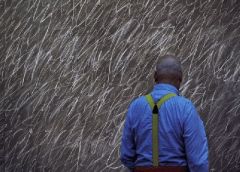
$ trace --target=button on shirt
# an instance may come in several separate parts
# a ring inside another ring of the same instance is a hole
[[[208,172],[208,150],[207,139],[203,123],[195,107],[191,101],[179,95],[177,88],[169,84],[160,83],[155,85],[151,95],[154,101],[158,102],[160,98],[169,93],[174,93],[178,95],[168,100],[160,107],[159,114],[159,131],[158,135],[159,143],[159,160],[160,166],[188,166],[190,172]],[[136,166],[152,166],[152,111],[144,95],[132,101],[128,109],[124,126],[122,138],[120,159],[123,164],[130,169],[134,168]]]

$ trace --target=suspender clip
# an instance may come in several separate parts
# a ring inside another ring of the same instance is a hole
[[[158,114],[158,109],[157,104],[155,104],[152,111],[153,114]]]

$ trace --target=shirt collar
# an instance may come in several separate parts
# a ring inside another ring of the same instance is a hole
[[[158,83],[160,84],[155,84],[154,87],[153,91],[162,90],[164,90],[175,93],[175,94],[179,95],[179,90],[174,86],[170,84],[162,83]]]

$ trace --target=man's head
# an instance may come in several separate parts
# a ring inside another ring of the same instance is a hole
[[[160,58],[160,59],[156,66],[156,70],[154,76],[155,82],[158,83],[165,83],[173,85],[178,89],[180,88],[180,86],[182,79],[182,70],[180,61],[174,56],[172,55],[165,55],[161,57]]]

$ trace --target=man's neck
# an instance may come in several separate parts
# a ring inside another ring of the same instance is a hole
[[[179,87],[177,83],[173,81],[166,80],[162,80],[155,83],[159,84],[163,83],[161,84],[169,84],[177,88],[178,91],[179,89]]]

